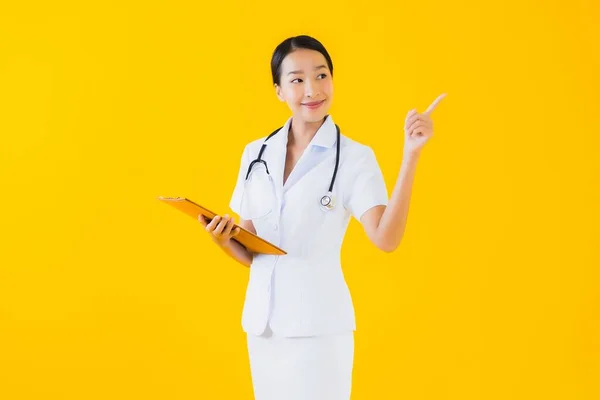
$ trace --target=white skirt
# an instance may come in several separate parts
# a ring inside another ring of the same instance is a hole
[[[278,337],[267,327],[266,331],[260,336],[248,334],[247,341],[255,400],[350,400],[354,351],[354,332],[333,335],[306,337]]]

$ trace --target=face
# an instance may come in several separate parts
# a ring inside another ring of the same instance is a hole
[[[333,83],[331,74],[324,56],[318,51],[306,49],[298,49],[287,55],[282,62],[280,80],[280,84],[275,86],[276,92],[279,99],[286,102],[292,111],[294,118],[309,122],[320,122],[327,115],[333,99]]]

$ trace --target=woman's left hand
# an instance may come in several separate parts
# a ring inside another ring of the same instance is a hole
[[[406,117],[404,128],[405,135],[404,150],[404,154],[408,156],[414,156],[419,154],[425,144],[433,135],[433,122],[431,118],[431,114],[446,94],[442,94],[435,99],[425,112],[419,113],[414,109],[409,111]]]

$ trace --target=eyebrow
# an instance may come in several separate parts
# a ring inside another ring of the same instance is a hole
[[[296,74],[300,74],[304,72],[301,70],[296,70],[295,71],[291,71],[286,75]],[[326,65],[321,65],[316,67],[315,66],[314,70],[323,69],[321,68],[326,68]]]

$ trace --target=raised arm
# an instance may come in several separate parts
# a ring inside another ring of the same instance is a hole
[[[392,194],[387,205],[376,206],[365,212],[361,218],[361,222],[369,239],[380,249],[386,252],[392,252],[400,245],[406,227],[415,173],[421,150],[425,144],[433,135],[433,122],[430,115],[437,105],[446,95],[442,94],[434,101],[424,113],[419,113],[414,109],[408,112],[405,122],[404,130],[405,134],[405,143],[404,154],[399,174]]]

